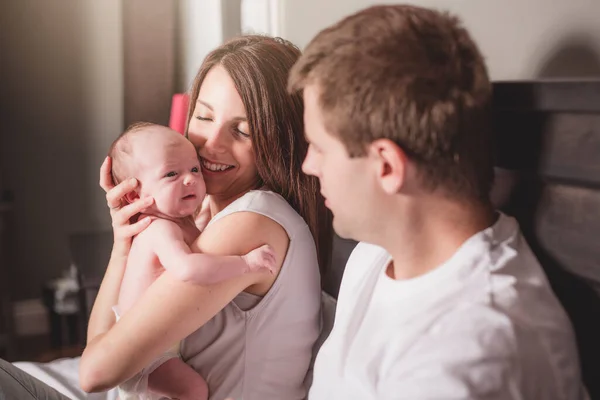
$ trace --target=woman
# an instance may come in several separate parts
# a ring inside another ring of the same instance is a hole
[[[312,348],[320,332],[320,287],[318,259],[324,266],[330,249],[331,232],[330,219],[319,196],[318,182],[301,173],[301,164],[308,148],[303,135],[301,98],[286,93],[288,71],[299,56],[299,50],[287,41],[259,36],[246,36],[231,41],[209,54],[200,69],[191,90],[187,135],[198,150],[209,197],[206,212],[211,219],[194,246],[199,251],[215,254],[242,254],[265,243],[270,244],[278,256],[278,274],[258,273],[245,275],[211,287],[202,287],[177,281],[168,274],[163,274],[149,289],[144,297],[115,325],[111,307],[115,304],[132,236],[149,224],[143,221],[128,225],[130,218],[149,204],[140,202],[120,208],[121,198],[135,186],[129,181],[112,188],[108,163],[103,166],[101,184],[106,189],[115,235],[113,253],[90,319],[87,347],[80,363],[80,383],[85,391],[106,390],[128,379],[174,343],[187,337],[182,345],[182,358],[207,380],[212,399],[302,399],[307,394],[304,382],[311,360]]]
[[[284,40],[258,36],[247,36],[230,41],[209,54],[200,69],[191,90],[187,135],[198,150],[209,197],[203,214],[211,220],[193,246],[199,251],[216,254],[242,254],[267,242],[274,248],[278,257],[277,274],[262,273],[248,274],[211,287],[201,287],[179,281],[163,273],[117,325],[111,308],[116,302],[132,237],[149,224],[143,220],[129,225],[130,219],[150,204],[143,200],[121,207],[122,197],[135,188],[136,182],[125,181],[113,188],[110,177],[110,161],[101,168],[101,184],[107,191],[107,201],[111,211],[115,240],[110,261],[91,315],[88,331],[88,343],[80,362],[80,384],[85,391],[101,391],[115,386],[131,377],[174,343],[184,339],[181,357],[207,380],[211,399],[300,399],[306,396],[305,380],[310,364],[313,346],[320,332],[320,282],[318,265],[326,265],[331,243],[331,220],[320,197],[317,181],[301,173],[301,164],[308,148],[303,133],[301,97],[286,93],[287,74],[299,55],[299,50]],[[51,390],[3,361],[0,365],[1,387],[13,390],[7,394],[19,397],[19,390],[28,398],[63,398]]]

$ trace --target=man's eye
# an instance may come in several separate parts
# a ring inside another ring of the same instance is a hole
[[[197,167],[193,167],[191,170],[191,172],[195,173],[199,172],[199,168]]]
[[[167,177],[173,177],[177,176],[177,172],[173,171],[169,172],[164,176]]]

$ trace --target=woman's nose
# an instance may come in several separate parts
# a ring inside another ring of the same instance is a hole
[[[208,152],[219,153],[224,153],[227,149],[227,136],[226,128],[222,126],[213,126],[206,134],[205,141],[202,147]]]

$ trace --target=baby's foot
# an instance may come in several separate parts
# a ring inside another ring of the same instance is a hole
[[[269,245],[264,245],[254,250],[241,257],[248,266],[248,272],[260,271],[261,269],[265,269],[272,273],[276,272],[275,271],[276,263],[276,259],[274,251]]]

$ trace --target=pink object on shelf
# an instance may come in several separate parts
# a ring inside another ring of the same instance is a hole
[[[169,123],[169,127],[174,130],[182,134],[184,134],[186,126],[189,100],[187,94],[178,93],[180,94],[174,94],[172,100],[171,111]]]

